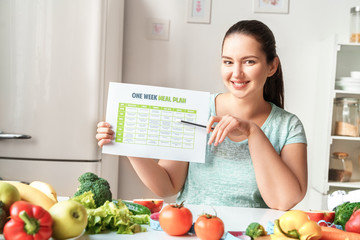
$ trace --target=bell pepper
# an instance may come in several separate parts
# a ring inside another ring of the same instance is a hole
[[[10,210],[10,220],[5,224],[3,233],[6,240],[47,240],[51,237],[52,233],[52,224],[53,222],[50,213],[41,207],[30,203],[25,201],[17,201],[11,205]]]
[[[290,210],[283,214],[279,219],[275,220],[274,228],[274,232],[271,236],[271,240],[292,240],[296,239],[305,240],[317,240],[321,238],[322,232],[321,227],[314,221],[310,221],[306,213],[300,210]]]

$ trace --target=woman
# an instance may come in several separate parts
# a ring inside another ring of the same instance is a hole
[[[236,22],[226,33],[222,45],[222,61],[221,70],[223,81],[229,92],[211,95],[210,104],[210,117],[207,125],[208,137],[208,143],[205,163],[193,163],[165,160],[155,161],[151,159],[128,157],[133,167],[140,178],[148,188],[161,197],[170,196],[178,193],[177,201],[185,200],[189,204],[223,205],[228,206],[253,207],[269,207],[274,209],[285,210],[290,209],[302,200],[306,193],[307,187],[307,149],[305,132],[301,122],[295,115],[283,110],[283,83],[281,67],[276,51],[275,39],[270,29],[264,23],[254,20]],[[110,142],[113,138],[114,133],[108,123],[99,122],[97,138],[100,146]]]

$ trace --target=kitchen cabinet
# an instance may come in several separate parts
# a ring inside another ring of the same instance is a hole
[[[348,43],[343,43],[338,41],[336,35],[320,43],[319,49],[320,49],[318,69],[319,74],[316,86],[317,91],[315,120],[314,118],[315,128],[315,135],[313,147],[315,148],[313,157],[310,163],[311,169],[310,176],[311,187],[325,198],[330,193],[336,190],[343,190],[348,191],[360,189],[360,136],[337,136],[334,130],[335,126],[335,117],[334,98],[351,98],[360,99],[360,91],[359,87],[355,87],[342,90],[336,84],[336,80],[345,77],[350,77],[350,71],[360,71],[360,44]],[[345,152],[349,154],[349,158],[352,160],[353,170],[351,178],[349,182],[343,182],[329,181],[330,158],[333,152]],[[321,208],[326,209],[326,199],[322,204]],[[360,87],[360,79],[358,85]],[[360,120],[358,119],[358,127]]]

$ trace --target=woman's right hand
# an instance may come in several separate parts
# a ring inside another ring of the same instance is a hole
[[[99,122],[97,125],[97,130],[96,139],[98,140],[98,144],[101,148],[104,144],[107,144],[111,142],[114,137],[114,131],[111,130],[111,126],[109,123],[105,122]]]

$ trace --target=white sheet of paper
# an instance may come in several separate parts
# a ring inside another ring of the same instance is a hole
[[[104,145],[102,153],[118,155],[173,160],[205,163],[206,141],[206,129],[201,127],[197,127],[178,122],[178,119],[206,125],[209,117],[209,102],[210,92],[205,92],[143,85],[111,82],[109,86],[108,98],[106,116],[106,121],[111,124],[112,128],[115,132],[115,139],[109,144]]]

